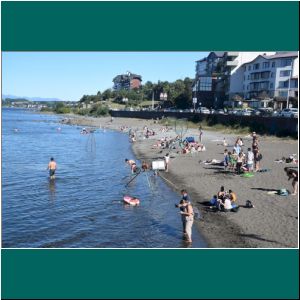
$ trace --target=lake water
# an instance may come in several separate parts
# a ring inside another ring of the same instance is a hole
[[[180,215],[174,205],[181,197],[174,192],[159,178],[147,173],[140,174],[126,189],[125,185],[131,178],[129,167],[124,163],[124,158],[134,158],[127,134],[97,129],[94,134],[80,135],[81,127],[58,124],[58,116],[40,114],[24,110],[3,108],[2,113],[2,247],[7,248],[38,248],[42,247],[63,248],[179,248],[188,246],[182,240]],[[56,179],[50,181],[46,169],[52,155],[58,164]],[[138,197],[142,201],[139,207],[130,207],[123,204],[122,199],[126,194]],[[194,225],[193,232],[193,247],[198,248],[205,247],[205,243]]]

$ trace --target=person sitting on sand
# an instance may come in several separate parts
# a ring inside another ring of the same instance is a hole
[[[209,203],[212,207],[210,208],[215,208],[213,207],[218,208],[219,208],[219,204],[217,195],[212,196],[214,197],[209,201]]]
[[[226,192],[224,186],[222,186],[221,185],[220,190],[217,194],[217,198],[221,200],[223,200],[226,194]]]
[[[288,180],[293,179],[292,183],[293,189],[293,193],[290,195],[297,195],[298,191],[298,172],[297,170],[286,167],[285,166],[284,170],[286,173],[288,177]]]
[[[232,208],[236,208],[238,206],[237,203],[237,197],[236,193],[231,190],[229,190],[228,193],[228,195],[232,205]]]
[[[227,212],[231,211],[233,207],[231,201],[229,197],[225,197],[224,202],[225,203],[221,202],[220,203],[220,204],[224,209],[225,212]]]

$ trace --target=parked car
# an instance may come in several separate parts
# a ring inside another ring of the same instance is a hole
[[[280,116],[285,117],[295,118],[294,117],[298,118],[298,109],[296,108],[285,108],[287,109],[283,109],[280,114]]]
[[[210,114],[210,110],[205,107],[201,107],[197,109],[197,112],[204,114]]]
[[[257,110],[261,113],[258,115],[265,117],[267,117],[272,116],[273,112],[273,109],[271,108],[260,108]]]
[[[276,110],[272,112],[271,116],[274,117],[280,117],[281,112]]]
[[[246,116],[251,116],[252,115],[252,111],[254,110],[246,109],[241,109],[243,110],[239,110],[237,113],[237,115]]]
[[[220,114],[225,114],[224,110],[223,109],[219,109],[215,111],[217,112],[215,113]]]
[[[238,114],[240,110],[234,109],[230,109],[232,110],[228,110],[228,114],[235,115],[237,115]]]

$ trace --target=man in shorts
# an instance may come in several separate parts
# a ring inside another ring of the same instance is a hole
[[[54,179],[55,177],[55,173],[57,166],[56,161],[55,163],[53,156],[52,158],[51,156],[50,161],[48,165],[47,170],[49,170],[50,179]]]

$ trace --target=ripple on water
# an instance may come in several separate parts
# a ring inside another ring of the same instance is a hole
[[[148,180],[145,174],[140,174],[128,187],[124,186],[132,177],[124,161],[124,157],[133,157],[126,135],[108,131],[104,134],[95,134],[93,148],[91,137],[79,135],[80,129],[73,126],[61,126],[62,130],[58,133],[56,116],[27,114],[21,111],[9,112],[4,110],[2,116],[2,130],[4,134],[2,152],[2,201],[3,247],[35,247],[58,248],[71,247],[92,248],[149,248],[186,247],[182,242],[180,217],[173,207],[179,196],[167,187],[159,178],[154,182],[152,191],[148,185]],[[46,168],[51,155],[59,163],[55,180],[49,180]],[[125,194],[133,195],[141,199],[141,204],[138,208],[123,205],[122,199]],[[193,247],[201,247],[205,245],[199,234],[195,233]],[[17,123],[19,130],[18,135],[13,130]]]

